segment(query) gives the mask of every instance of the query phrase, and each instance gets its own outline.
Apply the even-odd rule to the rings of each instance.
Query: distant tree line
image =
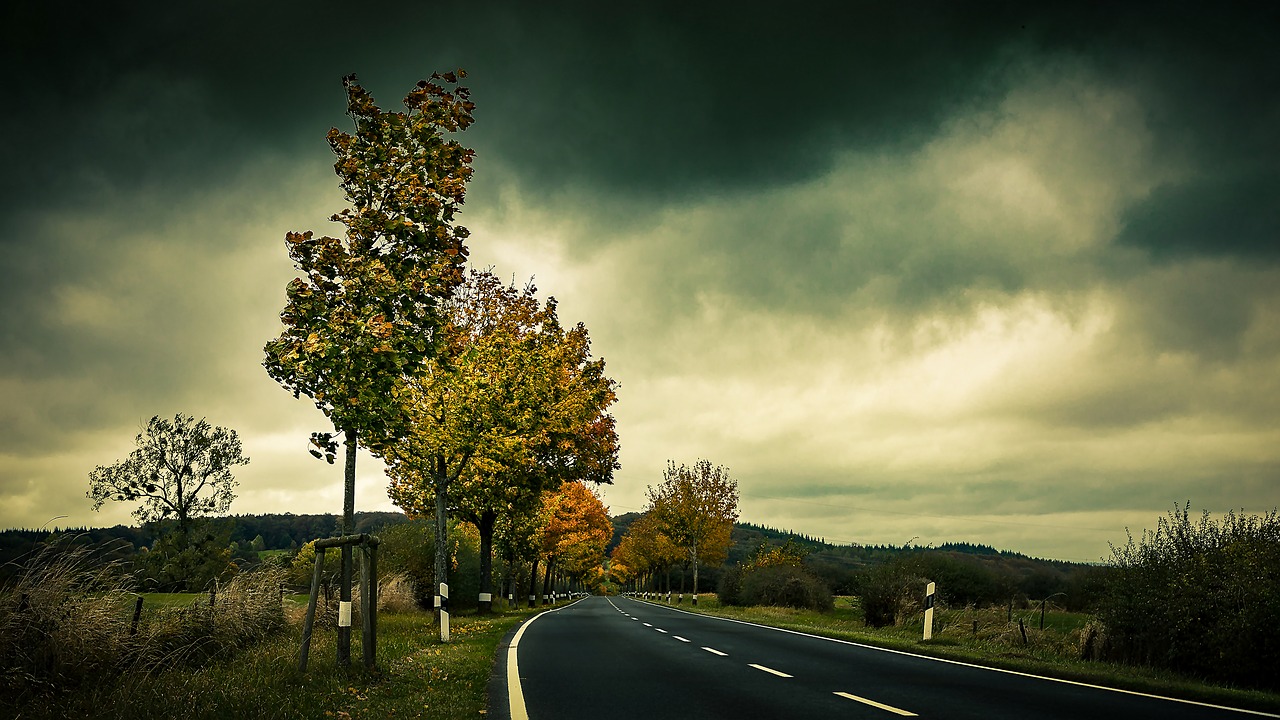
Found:
[[[150,553],[173,528],[164,522],[153,522],[135,526],[118,525],[104,528],[75,527],[50,530],[32,529],[13,529],[0,531],[0,584],[13,575],[23,557],[29,556],[55,537],[67,537],[74,545],[94,548],[94,557],[106,562],[117,561],[131,565],[139,561],[140,552]],[[255,540],[260,539],[261,550],[288,550],[293,552],[314,539],[333,535],[341,517],[333,514],[283,514],[244,515],[204,518],[201,522],[213,536],[220,540],[228,562],[234,561],[240,569],[257,562]],[[366,512],[356,514],[356,532],[376,532],[408,520],[402,512]]]

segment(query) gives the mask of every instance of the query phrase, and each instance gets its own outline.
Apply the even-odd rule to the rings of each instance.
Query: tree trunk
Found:
[[[448,583],[448,562],[449,558],[448,547],[447,488],[447,469],[443,455],[436,457],[435,489],[435,561],[434,565],[435,583],[433,590],[438,624],[439,614],[442,608],[441,585]],[[445,632],[442,624],[441,633]]]
[[[354,505],[356,470],[357,432],[354,428],[345,428],[344,489],[344,499],[342,529],[342,534],[350,534],[354,532]],[[340,603],[350,603],[352,598],[352,546],[348,544],[341,547],[341,558]],[[338,627],[337,646],[337,664],[341,667],[346,667],[350,664],[351,626]]]
[[[535,553],[531,562],[531,569],[529,587],[529,592],[528,607],[531,608],[535,607],[536,601],[538,574],[538,569],[539,559]]]
[[[480,514],[478,526],[480,534],[480,593],[478,610],[479,614],[489,614],[492,608],[492,543],[496,518],[496,511],[486,510]]]
[[[519,571],[514,544],[514,542],[508,550],[507,567],[505,582],[507,589],[508,609],[518,607],[520,600]]]
[[[551,589],[551,582],[553,567],[553,561],[550,557],[546,564],[545,572],[543,581],[542,596],[542,604],[547,604]]]
[[[695,540],[692,550],[693,572],[693,590],[692,603],[695,607],[697,604],[698,590],[698,565],[697,544]]]

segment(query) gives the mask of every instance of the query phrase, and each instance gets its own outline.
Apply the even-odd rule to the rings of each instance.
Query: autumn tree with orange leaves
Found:
[[[542,546],[548,579],[560,571],[569,579],[581,582],[593,576],[603,563],[606,547],[612,537],[613,527],[606,507],[596,493],[581,482],[571,481],[562,484],[557,491],[544,496],[543,515],[546,519],[546,525],[542,533]]]
[[[698,460],[692,468],[669,461],[663,482],[656,487],[650,486],[647,491],[649,503],[647,510],[663,533],[685,552],[693,567],[694,594],[693,601],[697,602],[699,564],[715,567],[726,560],[733,523],[738,517],[737,505],[739,497],[736,481],[730,477],[727,468],[712,465],[708,460]]]

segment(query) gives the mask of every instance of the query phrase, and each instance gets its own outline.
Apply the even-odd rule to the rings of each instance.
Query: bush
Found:
[[[734,565],[723,572],[718,585],[717,596],[722,605],[743,605],[741,594],[742,569],[739,565]]]
[[[927,583],[919,573],[919,557],[912,555],[899,558],[871,569],[861,584],[860,591],[865,624],[870,627],[884,627],[898,624],[917,612]]]
[[[1189,517],[1189,503],[1159,520],[1155,531],[1145,531],[1136,543],[1131,535],[1125,547],[1112,547],[1112,567],[1097,614],[1105,628],[1106,643],[1100,654],[1105,658],[1140,664],[1150,664],[1219,681],[1273,689],[1280,687],[1275,668],[1280,667],[1280,629],[1274,610],[1280,602],[1280,519],[1275,511],[1262,516],[1247,516],[1230,512],[1218,523],[1205,512],[1197,523]]]
[[[833,609],[833,598],[828,587],[818,578],[804,569],[793,565],[771,565],[742,574],[740,596],[743,605],[763,605],[809,609],[827,612]]]

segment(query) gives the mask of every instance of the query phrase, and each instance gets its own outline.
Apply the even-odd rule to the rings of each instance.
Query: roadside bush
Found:
[[[1112,547],[1111,571],[1097,613],[1104,626],[1106,642],[1100,654],[1107,659],[1154,665],[1214,680],[1270,689],[1280,688],[1280,629],[1275,609],[1280,603],[1280,516],[1274,511],[1258,517],[1230,512],[1218,523],[1205,512],[1197,522],[1190,517],[1189,503],[1159,520],[1155,531],[1145,531],[1137,542],[1130,536],[1125,547]]]
[[[397,613],[410,612],[418,609],[413,583],[403,572],[382,579],[379,583],[378,598],[378,605],[379,611]]]
[[[413,520],[387,528],[379,534],[379,571],[383,578],[402,573],[413,587],[417,604],[424,609],[433,609],[436,586],[434,564],[435,542],[433,521]],[[475,608],[478,604],[479,582],[479,534],[469,523],[456,523],[450,526],[449,541],[450,567],[449,572],[450,606],[455,609]]]
[[[741,594],[742,566],[735,565],[728,568],[722,573],[717,590],[717,596],[720,602],[725,605],[743,605]]]
[[[417,605],[424,609],[431,609],[433,604],[434,566],[434,525],[426,520],[416,519],[387,528],[379,534],[381,542],[379,549],[379,571],[385,577],[398,574],[405,576],[413,586]]]
[[[740,594],[742,605],[764,605],[816,610],[822,612],[833,610],[833,598],[828,587],[818,578],[804,569],[793,565],[774,565],[760,568],[744,574],[741,580]]]
[[[870,627],[884,627],[899,624],[907,618],[916,614],[922,600],[926,583],[920,574],[918,556],[906,556],[874,567],[867,574],[861,584],[860,591],[865,624]]]

